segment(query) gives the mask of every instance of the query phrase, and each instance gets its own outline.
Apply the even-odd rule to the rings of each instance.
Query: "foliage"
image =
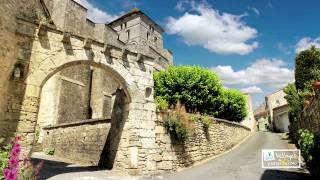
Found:
[[[12,144],[10,144],[4,145],[4,142],[0,142],[0,170],[0,180],[4,179],[4,177],[2,173],[4,170],[5,169],[7,168],[9,164],[8,163],[10,157],[10,153],[12,148]],[[4,141],[4,139],[1,140]]]
[[[294,83],[290,83],[292,84],[288,84],[288,85],[284,90],[285,94],[286,94],[284,98],[286,99],[289,105],[289,118],[290,122],[292,122],[296,121],[298,116],[301,112],[303,107],[303,98],[301,94],[297,90]]]
[[[11,143],[2,148],[0,153],[1,155],[1,160],[0,158],[1,166],[0,179],[11,180],[21,179],[26,180],[34,180],[38,179],[38,175],[40,167],[42,166],[43,162],[39,163],[35,168],[30,162],[30,159],[26,158],[24,159],[23,163],[21,163],[19,158],[21,157],[21,146],[19,142],[21,141],[21,137],[17,136]]]
[[[160,98],[161,100],[165,100],[170,107],[179,101],[185,105],[187,112],[192,113],[198,112],[201,114],[205,114],[233,121],[241,121],[247,115],[246,106],[246,100],[240,91],[225,89],[224,90],[217,75],[213,71],[196,66],[171,66],[165,71],[156,72],[154,75],[155,87],[155,93],[156,99]]]
[[[54,155],[55,151],[55,149],[53,148],[48,148],[45,150],[45,154],[48,155]]]
[[[246,99],[244,95],[238,90],[230,89],[224,89],[221,94],[219,98],[220,103],[219,101],[220,106],[218,110],[219,113],[218,113],[216,117],[225,119],[233,121],[239,122],[245,118],[247,114]]]
[[[312,160],[311,150],[315,147],[315,137],[313,133],[306,129],[300,129],[298,132],[298,137],[299,137],[298,141],[298,145],[301,150],[302,154],[304,158],[307,162]]]
[[[179,103],[178,102],[173,111],[172,111],[164,122],[165,127],[174,138],[179,141],[184,141],[187,137],[188,139],[189,135],[193,133],[194,126],[193,123],[186,112],[184,106],[183,106]]]
[[[202,116],[200,117],[202,118],[200,118],[202,122],[204,127],[206,130],[207,132],[209,128],[212,124],[212,118],[210,116],[206,115]]]
[[[316,49],[314,46],[309,49],[303,51],[298,54],[295,60],[296,61],[295,80],[296,89],[299,91],[309,91],[311,90],[311,86],[310,86],[315,80],[319,80],[320,76],[319,70],[320,66],[320,51],[317,47]]]
[[[156,97],[155,102],[156,100],[156,105],[159,110],[167,110],[169,107],[169,105],[167,101],[161,97]]]
[[[320,175],[320,168],[319,164],[320,160],[320,153],[319,155],[320,149],[320,139],[319,135],[314,134],[308,130],[306,129],[300,129],[298,132],[298,146],[301,150],[303,156],[305,160],[311,174],[317,177],[318,176]]]
[[[209,114],[213,115],[217,113],[217,107],[219,106],[217,103],[217,99],[220,95],[222,86],[217,75],[207,69],[202,68],[197,66],[170,66],[166,71],[162,71],[154,73],[155,87],[155,93],[156,97],[160,97],[167,101],[170,105],[174,105],[179,101],[184,104],[188,112],[197,112]]]

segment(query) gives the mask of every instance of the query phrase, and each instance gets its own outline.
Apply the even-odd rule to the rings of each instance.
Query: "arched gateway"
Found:
[[[74,160],[92,164],[100,164],[134,173],[149,173],[155,170],[152,154],[156,153],[155,134],[155,105],[153,97],[153,71],[167,68],[172,62],[172,56],[170,52],[163,48],[162,28],[139,10],[135,9],[109,24],[96,24],[85,18],[87,9],[72,0],[34,0],[26,2],[12,0],[12,6],[1,7],[0,13],[5,13],[13,19],[4,21],[12,28],[7,31],[8,44],[1,45],[12,48],[13,53],[7,53],[1,58],[10,60],[11,65],[1,72],[1,83],[5,79],[0,95],[3,99],[0,103],[0,137],[12,137],[14,133],[20,134],[23,138],[24,153],[29,153],[39,145],[44,148],[55,148],[57,154]]]

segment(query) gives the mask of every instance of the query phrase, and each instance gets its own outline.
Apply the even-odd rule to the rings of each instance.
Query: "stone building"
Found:
[[[242,123],[241,124],[251,129],[251,131],[255,131],[256,129],[256,122],[254,116],[252,103],[252,99],[250,95],[251,94],[244,94],[246,98],[246,103],[247,107],[246,108],[248,112],[248,113],[244,120],[240,122]]]
[[[262,103],[262,104],[257,107],[254,111],[254,116],[257,123],[257,127],[258,131],[267,131],[269,128],[268,116],[267,114],[265,102]]]
[[[265,99],[266,105],[266,109],[268,114],[268,118],[270,118],[271,125],[270,128],[273,129],[274,127],[274,119],[273,114],[274,116],[273,109],[275,108],[287,104],[287,102],[285,98],[284,99],[285,94],[283,90],[284,89],[282,89],[266,96]]]
[[[289,109],[289,105],[287,104],[280,106],[273,109],[273,122],[274,128],[273,126],[274,131],[279,132],[289,132],[289,126],[290,124],[288,115]]]

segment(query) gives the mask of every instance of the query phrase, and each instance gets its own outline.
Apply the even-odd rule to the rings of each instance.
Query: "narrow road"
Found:
[[[261,149],[287,149],[288,145],[285,141],[281,139],[280,135],[275,133],[260,132],[256,133],[245,142],[235,149],[228,153],[200,165],[180,171],[180,172],[164,174],[152,177],[126,177],[112,176],[109,172],[101,170],[88,170],[82,169],[82,172],[72,171],[65,171],[59,174],[49,176],[51,180],[106,180],[110,179],[125,180],[200,180],[255,180],[304,180],[309,179],[308,175],[303,170],[293,169],[289,169],[269,170],[261,168]],[[54,170],[49,168],[47,171],[54,172]]]
[[[246,180],[299,180],[304,180],[308,178],[306,174],[296,169],[269,170],[261,168],[261,149],[287,149],[288,145],[285,141],[281,139],[280,135],[275,133],[271,133],[259,132],[252,136],[252,137],[237,148],[230,152],[224,155],[219,157],[199,166],[192,168],[173,174],[168,174],[163,176],[163,179],[172,180],[237,180],[241,179]]]

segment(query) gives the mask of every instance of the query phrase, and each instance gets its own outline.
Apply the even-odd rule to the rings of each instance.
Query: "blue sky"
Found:
[[[215,71],[221,78],[224,86],[230,88],[236,88],[249,93],[253,96],[254,107],[263,101],[265,95],[284,87],[288,82],[292,82],[294,78],[294,58],[296,53],[313,45],[320,47],[320,32],[319,13],[320,1],[316,0],[236,0],[142,0],[75,0],[88,8],[88,18],[99,23],[111,21],[126,12],[130,11],[133,7],[137,7],[147,14],[165,29],[164,40],[165,47],[174,53],[174,63],[185,65],[199,65]]]

